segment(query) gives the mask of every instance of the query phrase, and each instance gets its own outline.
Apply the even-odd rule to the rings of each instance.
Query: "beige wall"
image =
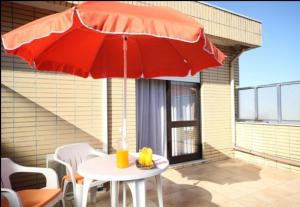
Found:
[[[236,53],[234,50],[229,48],[219,47],[228,57],[223,67],[216,69],[207,70],[201,74],[201,104],[202,138],[204,154],[204,159],[213,161],[218,160],[225,159],[233,156],[232,138],[231,119],[230,92],[230,78],[229,61],[232,60],[232,56]],[[234,65],[235,71],[239,71],[238,62]],[[235,73],[238,75],[238,72]]]
[[[236,142],[238,146],[255,151],[260,152],[266,153],[269,155],[285,158],[289,160],[294,160],[300,162],[300,126],[294,125],[287,125],[255,123],[236,123]],[[253,162],[260,164],[264,164],[296,172],[300,172],[300,168],[278,163],[268,160],[254,156],[239,152],[235,152],[235,156],[238,158]]]

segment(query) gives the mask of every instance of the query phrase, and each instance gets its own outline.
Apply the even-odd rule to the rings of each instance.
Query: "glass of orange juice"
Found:
[[[116,154],[116,164],[118,168],[125,168],[129,167],[129,161],[128,156],[129,158],[128,151],[128,150],[125,143],[121,143],[118,148]]]
[[[120,149],[118,150],[117,151],[117,167],[120,168],[127,168],[129,165],[128,154],[128,150],[124,149]]]

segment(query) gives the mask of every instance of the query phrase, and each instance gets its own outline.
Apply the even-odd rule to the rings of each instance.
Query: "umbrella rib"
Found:
[[[143,62],[142,58],[141,51],[139,44],[136,38],[132,38],[130,39],[134,39],[135,43],[136,42],[139,53],[139,57],[140,63],[141,67],[140,65],[141,69],[141,72],[144,78],[144,73]]]

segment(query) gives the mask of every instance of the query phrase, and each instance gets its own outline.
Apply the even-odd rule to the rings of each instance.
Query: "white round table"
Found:
[[[161,178],[160,174],[166,170],[169,165],[169,161],[165,158],[161,156],[157,155],[153,155],[153,159],[156,164],[156,168],[148,170],[145,170],[137,168],[135,162],[138,157],[138,153],[133,153],[129,155],[129,167],[124,169],[120,169],[116,167],[116,155],[114,154],[102,157],[93,158],[83,162],[78,168],[78,173],[84,177],[83,195],[82,202],[82,206],[86,206],[88,190],[89,190],[89,186],[93,180],[111,181],[111,206],[117,207],[119,202],[118,203],[119,182],[122,181],[127,183],[131,191],[133,200],[133,207],[145,207],[146,194],[145,179],[150,177],[155,176],[156,180],[157,192],[159,204],[159,207],[163,207],[162,190],[162,185]],[[125,205],[126,201],[122,203]]]

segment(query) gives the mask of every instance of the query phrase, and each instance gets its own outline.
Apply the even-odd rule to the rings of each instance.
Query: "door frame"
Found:
[[[201,120],[201,94],[200,96],[201,84],[199,83],[193,83],[196,84],[196,105],[199,107],[196,107],[196,113],[197,119],[194,121],[171,121],[171,81],[167,81],[166,84],[166,106],[167,134],[167,156],[169,160],[170,164],[172,164],[189,161],[202,159],[202,136],[201,131],[202,127]],[[198,152],[197,152],[190,154],[176,156],[172,156],[172,128],[177,127],[185,127],[192,126],[193,123],[195,125],[193,126],[198,126],[198,135],[199,139],[198,148]]]

